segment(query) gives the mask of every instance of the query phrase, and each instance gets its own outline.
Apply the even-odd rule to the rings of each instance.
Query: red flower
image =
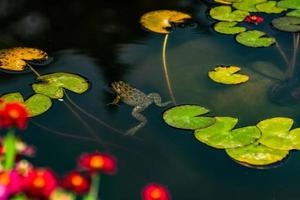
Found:
[[[18,102],[8,102],[7,104],[6,102],[0,111],[0,128],[4,127],[5,128],[10,128],[14,126],[15,126],[18,128],[22,129],[26,128],[27,120],[28,122],[29,113],[26,108],[22,103]]]
[[[104,172],[109,174],[113,174],[117,172],[116,159],[112,156],[107,154],[96,152],[95,153],[83,154],[80,156],[79,161],[79,166],[83,169],[85,169],[91,172]]]
[[[142,194],[142,199],[145,200],[170,200],[171,198],[169,192],[167,188],[161,185],[153,183],[150,183],[143,189]]]
[[[78,172],[76,171],[74,171],[66,175],[63,179],[62,183],[62,187],[64,187],[64,188],[72,191],[78,194],[82,194],[83,193],[88,192],[90,185],[90,181],[89,179]]]
[[[28,173],[28,175],[24,181],[25,187],[25,191],[30,197],[41,198],[48,198],[49,196],[57,186],[57,180],[53,172],[49,169],[34,169]]]
[[[254,15],[251,15],[247,16],[244,20],[244,21],[252,24],[257,24],[255,25],[262,23],[264,19],[262,17]]]

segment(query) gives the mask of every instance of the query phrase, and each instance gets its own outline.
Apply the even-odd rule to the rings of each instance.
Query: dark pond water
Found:
[[[271,101],[268,94],[279,78],[283,80],[286,66],[276,47],[262,48],[247,48],[236,43],[232,37],[216,33],[210,28],[213,22],[206,14],[211,3],[191,0],[167,1],[134,0],[129,2],[107,1],[84,1],[76,0],[70,1],[0,0],[0,48],[22,46],[36,47],[47,51],[55,59],[49,66],[36,67],[41,74],[56,72],[72,72],[86,77],[92,83],[89,91],[81,95],[68,93],[72,100],[86,111],[124,132],[138,122],[131,116],[132,107],[122,104],[118,107],[105,105],[113,100],[114,96],[110,92],[109,85],[112,81],[123,80],[135,86],[146,93],[159,92],[164,100],[170,100],[163,74],[161,55],[163,35],[148,32],[142,29],[139,20],[140,16],[147,11],[162,9],[174,9],[190,13],[198,24],[197,28],[178,29],[170,35],[167,53],[169,70],[178,104],[197,104],[210,108],[212,116],[230,116],[239,118],[239,126],[252,125],[267,117],[283,116],[293,118],[297,127],[300,123],[300,104],[283,94]],[[197,141],[191,132],[173,129],[164,123],[161,115],[164,109],[151,105],[144,113],[149,123],[133,137],[125,137],[103,126],[85,115],[73,106],[76,111],[97,135],[107,143],[104,147],[94,139],[89,129],[68,109],[69,101],[65,98],[65,102],[55,101],[51,109],[43,115],[33,118],[26,132],[20,132],[25,141],[36,146],[38,151],[32,162],[39,166],[51,166],[60,175],[76,167],[76,159],[81,152],[104,151],[114,154],[118,159],[118,174],[114,176],[103,176],[101,188],[102,200],[131,200],[140,198],[140,190],[147,182],[158,182],[168,186],[174,200],[187,200],[200,199],[209,200],[226,199],[292,200],[300,198],[299,182],[300,158],[299,152],[291,152],[289,159],[277,168],[263,170],[241,166],[229,158],[223,150],[215,150]],[[248,83],[236,86],[220,86],[209,80],[207,76],[208,71],[220,64],[241,66],[244,73],[249,74],[252,79]],[[33,94],[31,85],[35,80],[34,73],[10,74],[0,72],[1,94],[18,91],[27,97]],[[285,52],[290,55],[292,51],[292,35],[275,31],[267,23],[257,26],[277,38]],[[76,139],[55,134],[39,127],[36,123],[55,130],[79,136],[87,137],[89,139]],[[297,83],[298,69],[292,78]]]

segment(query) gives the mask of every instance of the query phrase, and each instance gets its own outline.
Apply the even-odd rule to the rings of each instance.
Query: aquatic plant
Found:
[[[234,66],[217,66],[213,71],[210,71],[208,72],[208,76],[214,81],[218,83],[227,84],[238,84],[246,82],[249,80],[249,76],[241,74],[237,74],[236,72],[240,71],[240,67]]]
[[[37,77],[37,81],[32,84],[32,88],[35,93],[25,101],[21,93],[15,92],[2,95],[1,97],[7,101],[13,101],[24,102],[29,111],[29,116],[34,117],[44,113],[51,108],[53,99],[62,101],[67,108],[77,117],[91,135],[100,143],[105,146],[101,139],[97,135],[87,122],[65,101],[62,99],[66,95],[67,100],[80,111],[95,120],[99,123],[107,128],[119,133],[123,133],[122,132],[109,125],[83,109],[79,106],[67,95],[66,90],[68,90],[78,94],[81,94],[87,91],[89,87],[89,83],[86,78],[76,74],[64,72],[59,72],[43,75],[33,68],[31,64],[36,65],[45,65],[51,62],[47,53],[39,49],[24,47],[17,47],[13,48],[0,50],[0,69],[4,69],[10,71],[25,71],[27,66]],[[36,122],[34,122],[35,125],[50,132],[68,137],[71,137],[81,139],[86,139],[83,137],[77,137],[72,134],[62,132],[51,129]]]
[[[290,131],[293,124],[293,120],[289,118],[285,118],[279,117],[262,120],[254,126],[250,126],[235,128],[238,122],[238,118],[229,117],[206,117],[198,116],[208,113],[208,109],[195,105],[179,105],[166,110],[163,114],[164,121],[169,125],[175,128],[190,130],[193,130],[195,138],[201,142],[214,148],[221,149],[225,149],[225,151],[228,155],[239,163],[246,166],[263,166],[272,164],[282,160],[288,155],[290,150],[300,150],[300,128],[297,128]],[[210,124],[202,124],[211,118]]]
[[[223,5],[216,6],[210,9],[210,16],[214,19],[219,21],[214,26],[214,30],[219,33],[236,35],[235,39],[239,43],[245,46],[252,47],[268,47],[275,44],[275,46],[287,65],[286,69],[285,78],[276,83],[271,89],[269,96],[272,101],[281,105],[285,105],[297,102],[300,85],[295,73],[295,68],[300,37],[298,32],[300,31],[300,1],[296,0],[266,1],[268,0],[244,0],[234,1],[226,0],[218,1],[214,1]],[[258,25],[265,20],[260,16],[256,15],[256,13],[263,13],[272,15],[271,23],[272,27],[281,31],[290,32],[293,34],[293,49],[290,60],[278,42],[274,37],[269,36],[264,32],[256,30],[254,26],[252,30],[248,30],[243,26],[243,22],[252,23],[250,24]],[[286,16],[282,16],[283,12]]]
[[[179,27],[185,27],[187,23],[188,24],[192,17],[188,14],[182,12],[170,10],[156,10],[158,11],[153,11],[145,13],[141,18],[140,21],[143,26],[144,27],[148,30],[158,33],[165,34],[165,38],[164,38],[162,54],[163,66],[164,73],[168,88],[169,93],[172,100],[175,105],[176,101],[172,86],[172,85],[168,71],[167,63],[166,58],[166,51],[168,39],[170,33],[174,28]]]

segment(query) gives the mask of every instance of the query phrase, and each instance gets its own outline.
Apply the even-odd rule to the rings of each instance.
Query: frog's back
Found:
[[[148,98],[145,93],[144,93],[137,89],[132,87],[128,87],[121,95],[121,98],[124,103],[129,105],[132,106],[142,106],[146,104],[148,104],[149,99]]]

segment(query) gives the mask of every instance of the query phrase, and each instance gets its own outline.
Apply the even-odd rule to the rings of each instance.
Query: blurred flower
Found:
[[[22,103],[18,102],[7,102],[9,103],[5,103],[0,111],[0,128],[4,127],[5,128],[10,128],[14,126],[21,129],[25,129],[28,120],[29,114],[26,108]]]
[[[0,186],[0,200],[7,200],[10,193],[9,192],[9,188],[7,186],[1,185]]]
[[[29,172],[31,172],[33,169],[33,165],[26,160],[21,160],[17,162],[15,168],[15,169],[20,175],[24,176],[28,176]]]
[[[48,198],[52,192],[53,192],[57,185],[57,180],[53,172],[49,169],[34,169],[28,173],[28,175],[25,180],[25,191],[30,197],[41,198]]]
[[[72,191],[78,194],[82,194],[83,193],[88,192],[90,185],[90,181],[89,179],[78,172],[76,171],[72,171],[74,172],[71,172],[64,177],[62,183],[62,187],[64,187],[64,188]]]
[[[167,188],[161,185],[153,183],[150,183],[143,189],[142,194],[142,199],[145,200],[170,200],[171,198],[169,192]]]
[[[244,21],[252,24],[257,24],[255,25],[262,23],[263,22],[263,18],[259,16],[254,15],[251,15],[247,16],[244,20]]]
[[[75,194],[69,193],[61,189],[55,189],[51,194],[49,198],[49,200],[74,200],[77,198],[73,195]]]
[[[7,196],[5,195],[15,194],[21,192],[23,189],[23,178],[17,171],[13,170],[8,170],[10,171],[2,171],[0,174],[0,184],[1,188],[0,195],[0,199],[2,199],[2,195]]]
[[[102,172],[110,174],[112,174],[116,173],[117,169],[116,163],[116,159],[112,156],[111,155],[97,152],[94,153],[82,154],[79,159],[79,166],[83,169],[87,170],[91,172]]]

